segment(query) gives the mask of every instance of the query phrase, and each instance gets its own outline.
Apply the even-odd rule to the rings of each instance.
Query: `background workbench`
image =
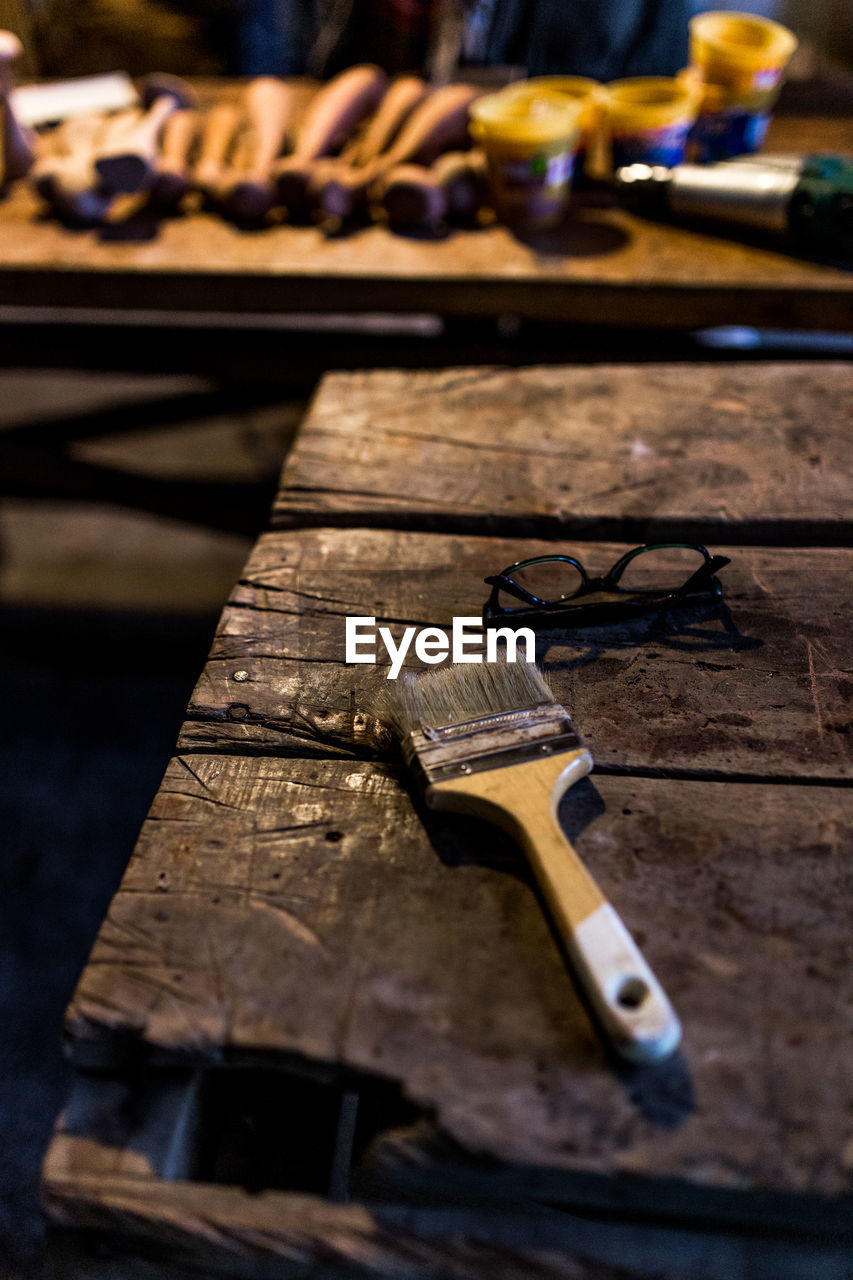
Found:
[[[258,541],[226,608],[161,788],[68,1013],[69,1046],[80,1080],[45,1163],[45,1197],[53,1222],[133,1251],[222,1275],[561,1276],[844,1277],[849,1253],[850,1186],[847,862],[853,813],[849,746],[850,516],[846,442],[853,377],[848,365],[716,365],[336,374],[323,384],[286,467],[271,530]],[[552,637],[539,655],[596,758],[596,773],[563,802],[562,821],[639,939],[685,1022],[682,1052],[656,1070],[617,1069],[607,1057],[566,971],[528,877],[511,844],[474,823],[428,814],[411,801],[400,766],[376,747],[364,710],[372,669],[343,665],[343,615],[442,625],[482,604],[484,574],[558,543],[600,571],[648,530],[673,536],[682,521],[733,560],[723,572],[728,614]]]
[[[581,204],[564,227],[522,239],[497,226],[423,239],[391,234],[383,227],[365,227],[331,238],[316,228],[278,225],[256,233],[241,231],[208,213],[152,222],[138,215],[100,230],[71,232],[45,218],[37,198],[21,183],[0,207],[0,319],[7,323],[30,314],[43,322],[60,320],[68,313],[156,313],[160,324],[194,311],[229,318],[288,313],[390,312],[472,318],[497,315],[581,325],[683,329],[726,324],[849,331],[851,327],[851,274],[838,264],[802,261],[766,241],[655,224],[602,202]],[[853,151],[853,127],[849,118],[776,116],[766,147],[768,151]]]

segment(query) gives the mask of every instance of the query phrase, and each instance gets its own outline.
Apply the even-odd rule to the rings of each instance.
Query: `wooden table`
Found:
[[[849,331],[853,326],[853,276],[838,266],[797,260],[775,245],[647,222],[616,207],[582,206],[566,227],[522,241],[498,226],[426,240],[390,234],[381,227],[364,228],[339,238],[326,238],[317,228],[278,226],[254,235],[239,231],[214,216],[200,214],[151,226],[72,233],[41,217],[38,202],[21,186],[0,207],[0,319],[37,318],[43,322],[77,318],[146,316],[161,325],[198,311],[220,317],[341,312],[425,313],[472,318],[510,314],[521,318],[584,325],[678,329],[730,324]],[[853,127],[849,119],[777,116],[767,146],[780,151],[853,150]]]
[[[79,1081],[46,1159],[43,1189],[50,1218],[78,1244],[86,1228],[124,1253],[229,1276],[560,1277],[844,1277],[850,1248],[849,961],[851,525],[848,435],[852,372],[847,365],[660,365],[331,375],[323,384],[285,469],[271,531],[260,538],[224,612],[175,752],[68,1013],[67,1034]],[[629,543],[683,527],[732,558],[723,575],[729,615],[553,636],[539,655],[596,759],[596,771],[564,800],[560,818],[644,948],[685,1023],[681,1051],[659,1068],[625,1069],[608,1059],[568,974],[515,847],[472,821],[434,815],[412,800],[399,762],[376,748],[364,710],[375,669],[343,665],[344,615],[443,625],[483,603],[483,575],[542,549],[569,546],[600,571]],[[98,1275],[96,1260],[85,1256],[79,1274]]]

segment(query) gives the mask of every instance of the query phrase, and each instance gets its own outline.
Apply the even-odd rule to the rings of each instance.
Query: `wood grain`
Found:
[[[278,226],[251,237],[208,213],[161,222],[141,244],[131,228],[124,243],[114,228],[107,243],[94,234],[73,234],[40,218],[36,199],[21,185],[0,209],[0,305],[55,308],[73,307],[257,313],[347,311],[435,312],[449,315],[492,316],[507,312],[524,317],[600,325],[678,328],[730,324],[850,330],[851,273],[837,265],[799,260],[775,244],[751,244],[690,229],[653,224],[616,208],[581,208],[565,227],[522,242],[500,226],[455,232],[443,239],[427,241],[392,235],[382,227],[367,227],[340,239],[327,239],[317,228]],[[827,149],[827,141],[849,136],[850,122],[776,120],[770,146],[791,151],[790,139],[807,150]]]
[[[48,1206],[52,1221],[122,1237],[127,1246],[135,1242],[162,1262],[185,1264],[194,1275],[238,1277],[244,1280],[299,1280],[312,1275],[328,1280],[362,1280],[366,1276],[407,1277],[411,1280],[503,1276],[510,1280],[558,1280],[620,1280],[618,1270],[573,1257],[570,1229],[556,1213],[533,1209],[513,1220],[512,1240],[499,1238],[506,1219],[498,1209],[476,1215],[446,1208],[437,1215],[389,1205],[374,1210],[362,1205],[332,1205],[318,1198],[270,1192],[252,1196],[239,1189],[148,1181],[99,1180],[89,1183],[79,1177],[70,1185],[48,1186]],[[549,1225],[547,1245],[540,1243],[545,1222]]]
[[[594,777],[573,787],[560,809],[563,825],[644,950],[684,1021],[683,1054],[654,1069],[615,1072],[608,1063],[513,845],[473,821],[417,811],[392,769],[375,763],[191,755],[172,761],[68,1014],[76,1053],[123,1061],[130,1046],[216,1061],[234,1054],[298,1055],[393,1080],[466,1150],[510,1162],[627,1179],[642,1200],[643,1184],[656,1206],[667,1202],[667,1178],[695,1188],[762,1193],[743,1212],[756,1214],[772,1192],[837,1197],[849,1191],[844,1112],[850,969],[847,924],[849,873],[842,858],[853,824],[853,796],[847,789]]]
[[[853,465],[849,443],[853,374],[850,365],[793,363],[652,365],[509,369],[489,368],[427,372],[382,371],[327,375],[285,467],[273,514],[273,524],[344,523],[460,531],[643,539],[690,536],[700,540],[796,542],[853,541]]]
[[[315,1197],[269,1192],[253,1196],[236,1188],[122,1179],[87,1180],[78,1174],[72,1182],[47,1184],[47,1209],[53,1224],[96,1231],[103,1248],[87,1256],[84,1237],[74,1253],[61,1254],[63,1280],[113,1280],[119,1264],[122,1280],[161,1280],[164,1265],[171,1280],[192,1280],[200,1275],[248,1280],[363,1280],[367,1276],[401,1280],[486,1280],[498,1275],[507,1280],[625,1280],[624,1257],[631,1257],[631,1275],[650,1280],[683,1280],[685,1266],[699,1268],[707,1280],[778,1280],[780,1265],[795,1259],[797,1280],[845,1280],[843,1246],[807,1250],[796,1243],[717,1236],[712,1245],[703,1233],[626,1223],[616,1226],[531,1204],[413,1206],[393,1203],[332,1205]]]
[[[720,619],[650,620],[645,628],[595,629],[569,637],[554,633],[541,640],[538,653],[559,699],[567,706],[598,767],[786,778],[850,777],[850,603],[848,587],[853,552],[838,549],[800,550],[712,547],[731,554],[733,563],[721,571],[733,632]],[[554,549],[538,542],[334,528],[262,535],[224,612],[207,663],[192,696],[180,741],[182,749],[234,751],[243,754],[274,751],[351,756],[365,752],[363,714],[387,673],[389,663],[380,642],[377,665],[344,666],[346,615],[373,616],[399,639],[404,625],[449,627],[454,616],[477,615],[487,595],[482,579],[519,559]],[[626,548],[617,545],[572,543],[571,550],[594,571],[604,572]],[[411,652],[408,668],[421,666]]]
[[[87,1247],[87,1236],[67,1237],[51,1253],[64,1280],[114,1280],[119,1264],[122,1280],[161,1280],[165,1263],[171,1280],[192,1280],[200,1274],[256,1280],[285,1280],[314,1274],[326,1280],[363,1280],[365,1274],[417,1280],[461,1280],[498,1275],[516,1280],[625,1280],[624,1259],[630,1259],[630,1274],[644,1280],[682,1280],[685,1275],[702,1275],[707,1280],[777,1280],[783,1275],[802,1280],[846,1280],[846,1246],[842,1239],[808,1242],[718,1230],[712,1235],[701,1230],[630,1221],[599,1220],[501,1196],[490,1206],[446,1203],[437,1208],[395,1203],[331,1205],[311,1196],[268,1192],[250,1195],[239,1189],[145,1180],[87,1178],[83,1162],[64,1179],[54,1177],[49,1162],[44,1199],[52,1226],[75,1227],[82,1223],[97,1234],[101,1248]],[[62,1134],[54,1140],[52,1151],[71,1145]]]

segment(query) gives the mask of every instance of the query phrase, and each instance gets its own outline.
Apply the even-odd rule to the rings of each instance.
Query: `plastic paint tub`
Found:
[[[532,78],[511,83],[503,92],[522,95],[536,94],[545,91],[557,93],[579,103],[580,107],[579,121],[580,135],[575,164],[575,179],[580,177],[589,158],[598,156],[602,129],[602,108],[603,84],[593,79],[577,76],[554,76]]]
[[[606,86],[604,102],[613,169],[633,163],[641,163],[671,167],[683,160],[689,131],[695,120],[701,91],[688,77],[635,77],[612,82]]]
[[[696,121],[689,134],[686,156],[695,163],[709,163],[756,152],[763,144],[771,118],[772,109],[778,96],[778,87],[746,93],[711,84],[703,86],[702,98]]]
[[[711,11],[695,15],[689,22],[690,63],[701,72],[702,78],[708,83],[747,93],[779,87],[788,63],[798,43],[793,33],[779,23],[765,17],[733,11]]]
[[[547,88],[523,93],[511,86],[506,90],[476,100],[471,107],[471,135],[481,146],[486,156],[492,204],[499,219],[515,229],[534,230],[554,226],[564,218],[570,198],[571,182],[580,129],[581,102]]]

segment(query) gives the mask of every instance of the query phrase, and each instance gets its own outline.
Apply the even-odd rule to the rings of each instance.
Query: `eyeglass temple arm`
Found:
[[[492,586],[490,602],[493,601],[498,608],[498,591],[503,590],[528,604],[536,604],[541,603],[539,598],[529,593],[509,579],[499,574],[484,578],[485,583]]]
[[[718,570],[731,563],[730,558],[722,555],[712,555],[684,582],[679,590],[679,594],[686,593],[695,585],[702,584],[708,584]]]

